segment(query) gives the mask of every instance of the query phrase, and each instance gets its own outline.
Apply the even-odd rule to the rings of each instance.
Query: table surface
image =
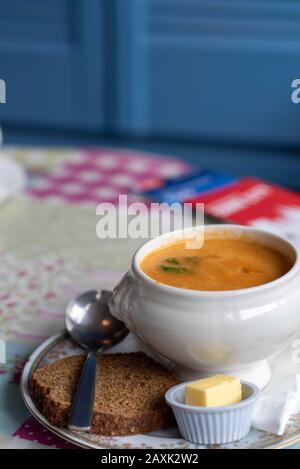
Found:
[[[130,201],[140,199],[132,193],[132,186],[147,177],[158,177],[179,174],[188,168],[185,164],[174,159],[157,159],[151,156],[144,156],[128,151],[123,152],[108,150],[97,151],[25,149],[10,148],[9,152],[15,159],[21,161],[28,170],[29,182],[25,192],[19,196],[0,206],[0,333],[6,344],[7,359],[5,364],[0,364],[0,448],[71,448],[72,445],[53,435],[30,416],[22,401],[19,389],[19,382],[22,369],[30,353],[45,339],[63,328],[63,315],[66,304],[72,296],[87,289],[103,285],[128,269],[133,252],[144,240],[112,239],[99,240],[96,235],[96,204],[102,201],[115,201],[119,192],[130,194]],[[299,443],[291,448],[300,448]]]
[[[120,239],[98,239],[96,235],[96,225],[99,218],[96,214],[96,205],[101,202],[117,203],[119,193],[128,194],[128,202],[144,200],[131,192],[134,186],[149,177],[158,178],[180,174],[188,168],[186,164],[173,158],[161,159],[131,151],[123,151],[107,149],[97,150],[58,150],[8,148],[4,150],[26,167],[29,177],[26,192],[0,206],[0,337],[6,341],[7,361],[0,366],[0,448],[51,447],[63,448],[73,446],[51,434],[30,416],[21,400],[19,382],[22,369],[30,353],[45,339],[63,328],[65,306],[70,298],[87,289],[98,287],[115,278],[118,273],[127,271],[133,252],[144,240]]]

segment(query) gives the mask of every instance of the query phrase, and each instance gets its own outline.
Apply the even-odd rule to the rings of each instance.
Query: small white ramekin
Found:
[[[233,405],[220,407],[204,407],[188,405],[184,403],[185,387],[187,383],[180,384],[168,390],[165,396],[167,402],[171,407],[174,413],[180,432],[185,440],[193,443],[206,445],[219,444],[224,444],[239,440],[246,436],[250,431],[254,406],[260,392],[257,386],[246,381],[242,381],[242,392],[243,400],[239,403]]]

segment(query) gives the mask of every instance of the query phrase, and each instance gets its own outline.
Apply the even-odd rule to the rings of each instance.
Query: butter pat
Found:
[[[198,406],[212,407],[232,405],[241,401],[242,399],[242,387],[239,379],[224,375],[216,375],[208,378],[195,381],[186,385],[185,390],[185,403],[189,405]]]

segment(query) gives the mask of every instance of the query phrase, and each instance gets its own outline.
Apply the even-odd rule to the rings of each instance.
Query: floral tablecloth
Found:
[[[0,364],[0,448],[71,448],[72,445],[53,435],[30,416],[22,402],[19,387],[20,374],[28,356],[41,341],[63,328],[64,309],[69,298],[83,290],[115,282],[128,267],[133,252],[141,242],[140,240],[99,240],[96,235],[96,205],[101,201],[117,202],[119,193],[128,194],[128,202],[140,200],[132,191],[136,184],[150,177],[157,178],[179,174],[187,170],[187,165],[173,158],[161,159],[152,155],[142,155],[133,151],[106,149],[95,150],[33,149],[5,148],[4,152],[23,164],[28,173],[28,185],[24,193],[0,206],[0,337],[6,341],[7,357],[6,364]]]

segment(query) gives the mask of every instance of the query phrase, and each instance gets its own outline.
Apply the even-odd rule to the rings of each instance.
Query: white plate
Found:
[[[76,354],[84,354],[84,350],[79,348],[68,337],[65,331],[53,336],[40,345],[31,356],[24,369],[21,381],[21,390],[24,401],[28,409],[35,418],[47,428],[60,437],[81,447],[99,449],[107,448],[114,449],[127,449],[131,448],[140,449],[220,449],[224,448],[229,449],[272,449],[286,447],[300,440],[300,416],[291,419],[285,433],[282,437],[256,430],[252,430],[248,436],[242,440],[228,445],[216,445],[208,447],[192,444],[185,441],[181,438],[176,428],[160,432],[122,437],[103,437],[87,433],[79,432],[71,432],[67,430],[53,426],[41,413],[31,398],[29,392],[29,381],[32,373],[38,368],[64,357]],[[142,350],[154,356],[157,360],[158,356],[152,352],[133,334],[129,334],[127,338],[112,351],[117,352],[128,352]]]

